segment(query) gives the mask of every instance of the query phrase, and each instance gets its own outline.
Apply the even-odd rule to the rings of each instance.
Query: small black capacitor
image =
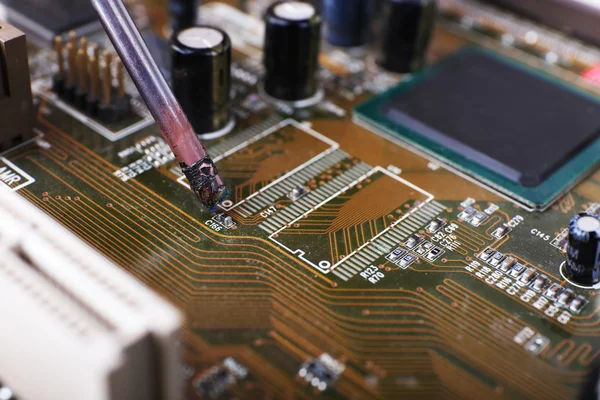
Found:
[[[569,225],[569,230],[567,254],[566,269],[567,276],[575,282],[587,285],[592,285],[598,283],[600,279],[600,216],[588,213],[581,213],[572,218]]]
[[[171,16],[173,33],[192,26],[196,24],[198,9],[200,4],[200,0],[170,0],[169,9]]]
[[[312,4],[300,1],[278,2],[271,5],[267,10],[265,16],[266,27],[264,53],[264,64],[265,68],[264,89],[269,96],[286,101],[297,101],[310,98],[318,92],[317,76],[321,31],[321,18],[316,9]]]
[[[323,0],[323,18],[325,26],[325,39],[331,44],[335,46],[346,47],[359,47],[367,44],[370,37],[370,27],[374,6],[373,0]]]
[[[225,128],[231,122],[230,101],[229,97],[231,86],[231,42],[229,36],[223,31],[217,28],[208,26],[196,26],[179,31],[174,34],[171,45],[172,59],[172,84],[174,93],[188,117],[197,134],[206,138],[211,138],[207,134],[216,132]]]
[[[387,0],[384,6],[383,28],[381,33],[378,63],[389,71],[397,73],[414,73],[423,67],[427,50],[434,27],[437,11],[436,0]]]

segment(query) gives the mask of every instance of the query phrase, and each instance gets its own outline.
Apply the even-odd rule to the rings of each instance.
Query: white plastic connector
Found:
[[[42,400],[179,400],[181,395],[178,337],[182,320],[177,310],[134,278],[94,250],[27,201],[0,188],[0,355],[0,380],[23,399]]]

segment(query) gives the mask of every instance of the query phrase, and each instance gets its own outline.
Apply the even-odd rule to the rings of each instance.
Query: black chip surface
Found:
[[[7,9],[7,17],[10,23],[16,26],[27,34],[35,36],[37,40],[51,41],[55,35],[62,34],[71,30],[76,30],[81,27],[92,23],[97,22],[97,16],[90,0],[0,0],[0,4],[4,5]]]
[[[445,66],[407,90],[394,96],[382,109],[382,114],[394,122],[404,126],[466,158],[484,166],[514,182],[524,186],[536,186],[598,138],[600,133],[600,104],[552,79],[529,71],[483,52],[475,51],[465,53],[448,61]]]

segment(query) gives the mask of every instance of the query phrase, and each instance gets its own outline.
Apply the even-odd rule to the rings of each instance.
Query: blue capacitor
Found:
[[[370,25],[374,2],[373,0],[323,0],[323,9],[322,13],[325,24],[325,37],[328,42],[333,45],[343,47],[357,47],[367,45],[370,35]]]

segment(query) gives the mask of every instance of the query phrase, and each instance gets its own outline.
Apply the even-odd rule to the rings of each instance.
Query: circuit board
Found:
[[[177,306],[187,318],[182,343],[187,399],[215,397],[253,399],[398,399],[575,399],[600,350],[600,321],[596,289],[574,286],[562,276],[568,222],[575,213],[600,208],[600,173],[590,173],[557,198],[539,206],[507,196],[501,188],[486,183],[360,117],[369,101],[405,78],[380,71],[368,54],[357,56],[326,48],[322,51],[320,79],[326,98],[314,106],[297,110],[264,101],[257,90],[262,52],[256,44],[260,18],[222,3],[207,2],[201,15],[204,22],[226,28],[232,38],[235,130],[206,144],[232,194],[214,214],[202,209],[191,193],[178,165],[143,106],[136,108],[136,116],[117,124],[103,124],[86,117],[55,96],[49,86],[51,50],[30,47],[38,138],[2,154],[0,167],[17,173],[21,180],[3,182]],[[427,63],[435,65],[469,46],[522,64],[594,99],[600,90],[581,75],[600,60],[600,51],[495,9],[469,2],[448,0],[440,3],[441,17],[433,36]],[[136,2],[137,18],[146,20],[146,30],[163,39],[168,34],[165,4]],[[239,375],[215,392],[203,389],[214,368],[233,364]],[[569,301],[560,301],[560,292],[570,291]],[[536,148],[519,149],[523,158]]]

